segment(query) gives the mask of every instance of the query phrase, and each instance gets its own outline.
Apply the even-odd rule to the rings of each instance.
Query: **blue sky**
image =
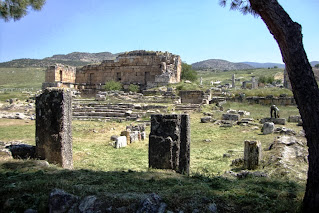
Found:
[[[222,59],[234,62],[248,61],[263,62],[273,62],[282,63],[281,55],[277,44],[261,19],[248,15],[244,16],[239,12],[220,7],[217,0],[100,0],[79,1],[75,0],[48,0],[40,12],[30,11],[28,15],[18,21],[5,22],[0,19],[0,62],[23,58],[34,58],[39,59],[57,54],[65,54],[73,52],[110,52],[115,53],[140,49],[160,51],[168,51],[180,55],[183,61],[191,63],[208,59]],[[319,0],[278,0],[289,14],[293,20],[301,24],[303,29],[304,46],[310,61],[319,60],[319,29],[318,25],[319,17]]]

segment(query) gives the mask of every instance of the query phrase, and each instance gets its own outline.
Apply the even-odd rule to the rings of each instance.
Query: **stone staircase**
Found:
[[[167,106],[157,105],[145,105],[126,103],[122,103],[114,104],[96,101],[89,99],[88,100],[82,99],[73,99],[73,119],[80,120],[114,120],[118,121],[131,120],[136,120],[141,117],[148,113],[154,113],[156,112],[151,110],[163,110],[167,109]]]
[[[200,111],[201,104],[188,104],[186,105],[178,104],[176,105],[175,106],[175,111]]]
[[[133,112],[134,106],[133,104],[114,104],[94,102],[78,101],[74,100],[76,101],[73,101],[73,119],[84,120],[135,120],[139,117],[140,117],[142,113],[140,112]]]

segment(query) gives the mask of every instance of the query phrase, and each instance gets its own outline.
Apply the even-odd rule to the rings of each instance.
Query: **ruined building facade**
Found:
[[[136,84],[145,87],[151,87],[163,85],[170,83],[176,83],[180,82],[181,72],[181,60],[180,56],[165,52],[137,51],[133,51],[119,55],[115,60],[106,60],[98,65],[89,65],[75,69],[74,67],[66,66],[59,64],[49,67],[46,72],[45,83],[43,83],[43,87],[66,87],[82,89],[101,89],[106,82],[111,80],[120,82],[124,85]]]

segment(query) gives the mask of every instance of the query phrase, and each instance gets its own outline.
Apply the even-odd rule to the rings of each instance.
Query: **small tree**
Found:
[[[267,81],[266,82],[270,84],[272,84],[275,80],[273,76],[269,76],[268,78],[267,76]]]
[[[191,65],[189,65],[186,63],[182,63],[182,66],[181,79],[185,80],[196,81],[198,78],[196,71],[193,70]]]
[[[315,68],[319,68],[319,64],[317,64],[316,63]]]
[[[117,90],[121,90],[122,88],[122,84],[119,82],[117,82],[112,80],[105,83],[105,89],[106,91]]]
[[[45,0],[3,0],[5,1],[0,1],[0,18],[6,20],[4,21],[8,21],[12,19],[15,21],[20,19],[25,16],[28,12],[28,8],[30,8],[30,7],[34,10],[41,10],[42,6],[45,4]]]
[[[138,92],[140,89],[138,85],[130,84],[128,88],[129,91],[134,92]]]
[[[261,83],[265,84],[267,82],[267,78],[264,76],[260,76],[258,80],[259,83]]]

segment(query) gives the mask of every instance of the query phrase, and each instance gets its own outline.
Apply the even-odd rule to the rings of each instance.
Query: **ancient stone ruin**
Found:
[[[262,155],[261,154],[261,143],[258,141],[249,141],[247,140],[243,143],[245,144],[244,149],[244,167],[247,169],[251,170],[255,169],[259,166],[261,159]]]
[[[121,54],[114,60],[106,60],[98,65],[88,65],[81,68],[76,68],[59,64],[50,67],[46,70],[45,83],[43,83],[43,88],[54,86],[57,87],[64,87],[77,88],[81,90],[97,90],[102,89],[104,84],[108,81],[117,81],[122,83],[124,87],[133,84],[148,88],[157,86],[166,85],[169,83],[176,83],[180,82],[181,70],[181,60],[180,56],[165,52],[158,52],[141,50],[139,51],[133,51]]]
[[[149,137],[149,167],[160,169],[171,169],[181,173],[189,174],[190,156],[190,123],[188,114],[175,114],[167,115],[155,114],[151,116],[151,131]]]
[[[71,91],[67,89],[50,88],[45,90],[41,95],[36,98],[36,155],[38,159],[46,160],[50,163],[59,164],[64,168],[73,169],[72,149],[72,129],[71,125],[72,119],[72,102]]]

